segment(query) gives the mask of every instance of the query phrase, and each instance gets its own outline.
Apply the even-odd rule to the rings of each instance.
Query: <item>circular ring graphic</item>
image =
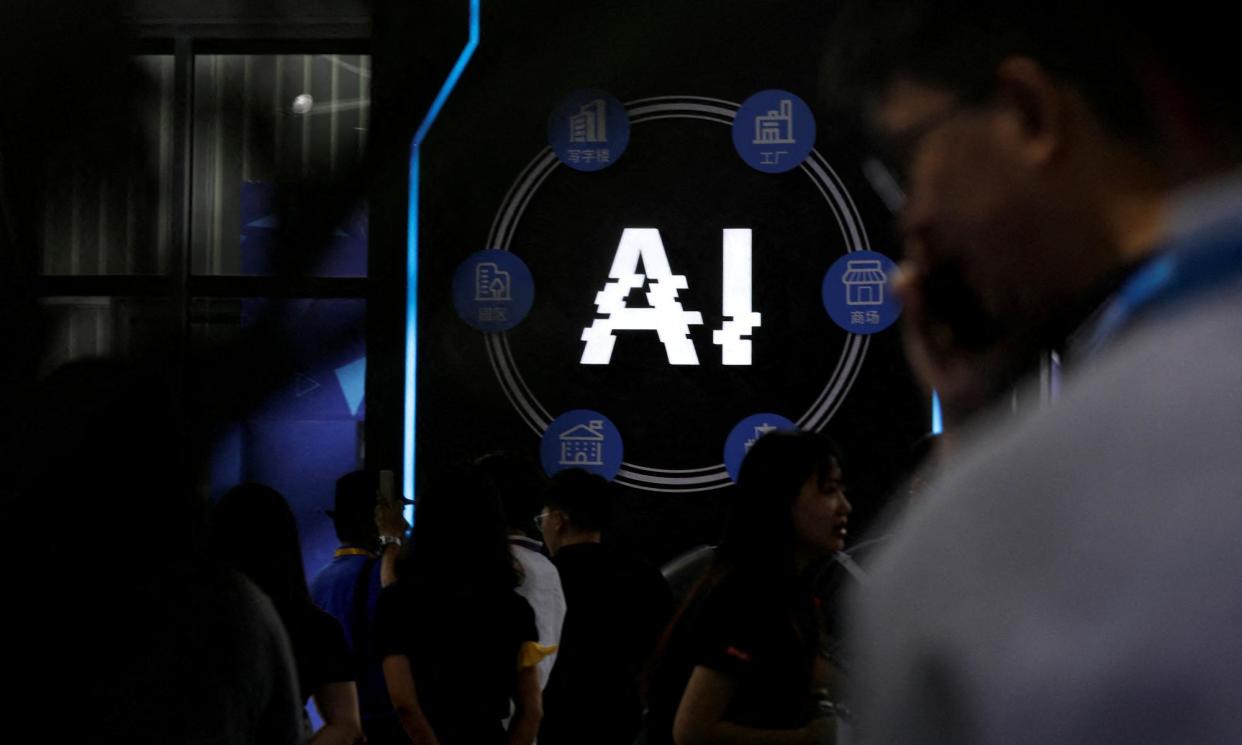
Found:
[[[518,176],[499,207],[488,236],[487,247],[507,251],[523,214],[541,185],[556,168],[562,165],[549,146],[536,155]],[[723,462],[694,469],[659,469],[623,461],[614,482],[645,491],[676,493],[700,492],[728,487],[733,483]],[[843,402],[862,367],[871,338],[849,333],[845,347],[832,373],[818,397],[794,423],[802,430],[822,431]],[[726,100],[692,96],[663,96],[630,101],[625,104],[632,125],[669,119],[701,120],[731,127],[741,104]],[[861,218],[849,192],[820,152],[815,149],[799,167],[811,180],[833,213],[849,252],[870,250],[869,240]],[[489,362],[508,400],[536,435],[542,436],[553,418],[524,381],[512,355],[506,333],[489,333],[484,335]]]

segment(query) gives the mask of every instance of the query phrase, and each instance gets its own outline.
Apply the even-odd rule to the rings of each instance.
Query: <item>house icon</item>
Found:
[[[869,306],[882,305],[884,301],[884,287],[887,282],[887,277],[879,260],[852,260],[847,262],[847,269],[842,278],[842,282],[846,287],[846,304],[850,306]]]
[[[753,427],[753,436],[745,442],[745,450],[748,452],[759,439],[766,434],[777,430],[776,426],[770,425],[765,422],[757,426]]]
[[[603,466],[603,445],[605,438],[603,431],[604,422],[600,420],[591,420],[586,423],[578,425],[560,434],[558,438],[561,446],[559,465],[572,466]]]

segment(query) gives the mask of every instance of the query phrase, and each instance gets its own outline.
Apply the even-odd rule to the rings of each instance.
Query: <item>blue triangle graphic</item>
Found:
[[[295,393],[296,397],[300,398],[308,394],[321,386],[317,381],[310,377],[301,373],[297,373],[295,379]]]
[[[365,394],[366,356],[335,370],[336,375],[346,399],[352,416],[357,416]]]

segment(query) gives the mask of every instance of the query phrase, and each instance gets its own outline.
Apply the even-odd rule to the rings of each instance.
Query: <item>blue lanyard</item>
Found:
[[[1218,232],[1210,238],[1185,247],[1165,251],[1140,268],[1122,287],[1104,309],[1092,331],[1086,346],[1088,356],[1094,355],[1114,340],[1140,317],[1147,317],[1157,311],[1168,313],[1190,300],[1223,287],[1232,281],[1242,279],[1242,231]]]

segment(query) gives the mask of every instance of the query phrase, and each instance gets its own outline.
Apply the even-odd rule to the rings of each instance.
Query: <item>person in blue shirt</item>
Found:
[[[364,731],[370,743],[400,742],[403,735],[390,701],[373,640],[376,605],[381,588],[394,580],[393,568],[406,527],[399,504],[390,504],[380,499],[380,477],[376,471],[359,470],[343,475],[335,485],[334,510],[328,511],[340,543],[331,562],[316,574],[310,585],[312,600],[341,623],[355,663],[359,701]]]

